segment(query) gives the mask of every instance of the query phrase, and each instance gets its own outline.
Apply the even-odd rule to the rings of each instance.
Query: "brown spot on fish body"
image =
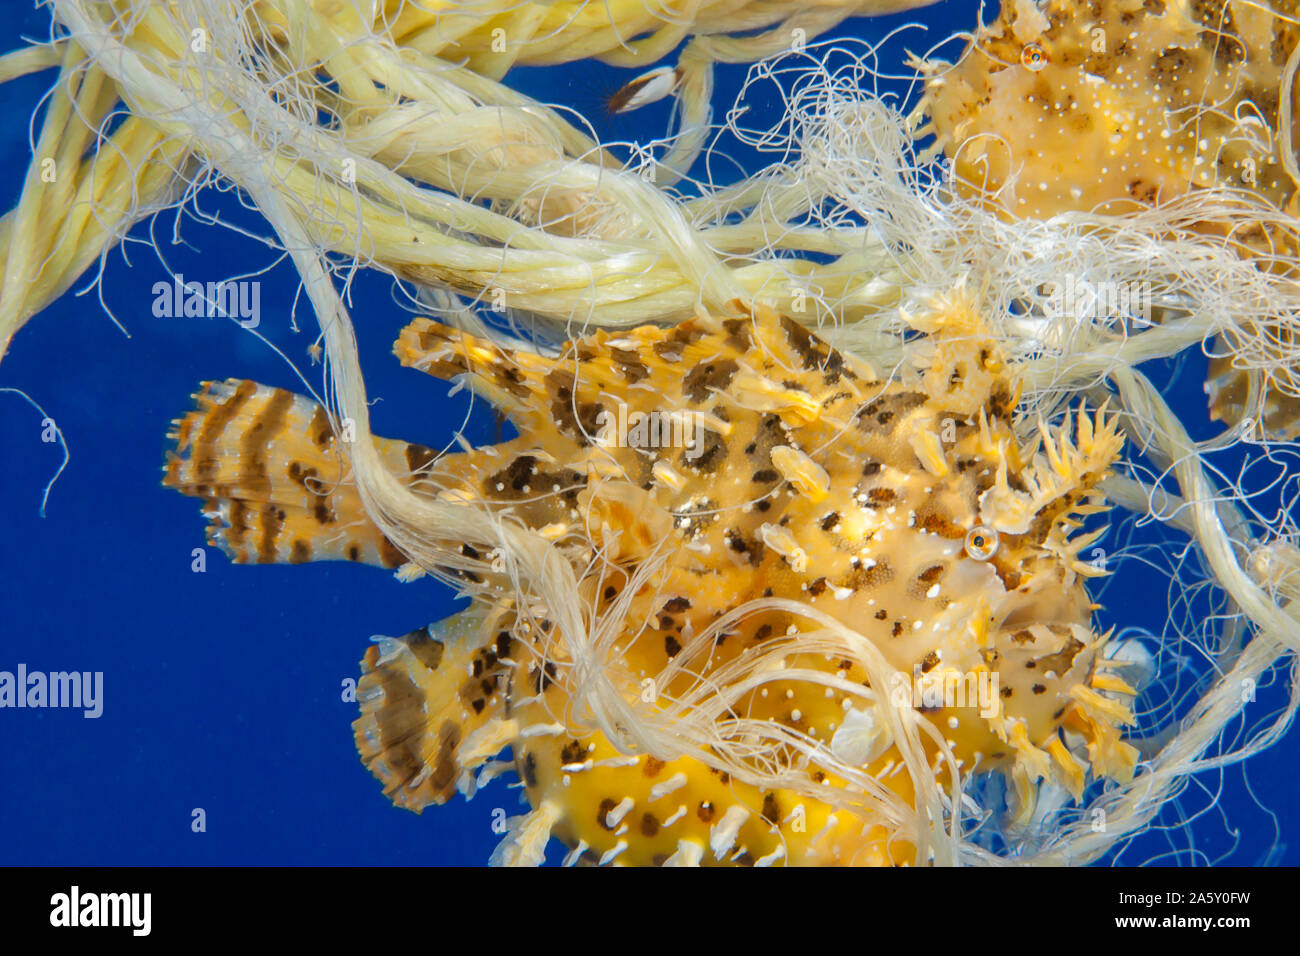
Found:
[[[442,642],[431,637],[426,627],[408,633],[399,639],[424,666],[431,670],[437,670],[441,663],[445,652],[445,646]]]
[[[521,770],[521,776],[526,786],[533,788],[537,786],[536,755],[529,751],[523,758]]]
[[[752,342],[750,331],[750,319],[729,319],[723,321],[722,325],[727,334],[726,343],[742,354],[748,351]]]
[[[518,369],[513,365],[501,360],[492,367],[495,380],[503,389],[517,399],[525,401],[531,397],[531,392]]]
[[[580,429],[578,436],[581,444],[589,444],[592,438],[596,436],[600,429],[601,414],[606,411],[602,404],[594,402],[579,405],[577,412],[577,423]]]
[[[317,404],[308,427],[308,432],[313,444],[322,449],[327,448],[333,439],[333,431],[329,419],[322,406]]]
[[[924,393],[912,391],[897,391],[881,395],[865,405],[857,415],[857,420],[860,427],[867,431],[877,430],[886,435],[891,434],[900,422],[902,416],[927,402],[928,398]]]
[[[787,341],[793,351],[801,360],[805,369],[817,368],[829,351],[828,347],[814,338],[810,331],[798,323],[782,315],[780,322]]]
[[[611,798],[605,798],[600,803],[597,809],[597,819],[600,825],[603,829],[612,831],[614,829],[607,821],[608,815],[618,805],[616,801]]]
[[[1035,661],[1042,670],[1054,672],[1058,676],[1064,676],[1073,665],[1075,659],[1084,646],[1080,641],[1072,637],[1067,640],[1066,646],[1060,651],[1039,658]]]
[[[520,455],[501,471],[491,475],[487,478],[485,490],[490,494],[502,495],[508,497],[520,497],[531,493],[530,482],[535,474],[537,461],[536,457],[531,455]]]
[[[398,549],[385,537],[381,537],[379,544],[380,556],[381,561],[386,568],[395,568],[400,566],[406,562],[406,556]]]
[[[699,472],[710,473],[717,469],[726,458],[726,445],[721,436],[709,429],[703,428],[696,431],[696,447],[685,449],[680,456],[680,463],[683,468],[688,468]],[[703,450],[697,450],[702,442]]]
[[[669,342],[661,341],[653,343],[651,347],[653,352],[662,360],[670,364],[676,364],[682,360],[682,355],[680,346],[674,342]]]
[[[725,390],[738,370],[737,362],[730,359],[712,361],[696,366],[685,378],[682,383],[683,393],[694,402],[701,403],[705,401],[712,390]]]
[[[883,558],[870,567],[855,566],[845,578],[844,585],[854,590],[860,590],[877,587],[892,581],[895,576],[895,571],[887,559]]]
[[[536,691],[540,694],[545,692],[548,688],[554,684],[558,671],[555,662],[547,660],[534,673]]]
[[[637,352],[628,349],[616,348],[610,348],[609,352],[613,362],[618,365],[626,380],[631,383],[636,383],[650,376],[650,372]]]
[[[412,443],[407,445],[405,455],[408,467],[412,473],[424,471],[429,464],[437,458],[437,453],[432,449],[420,444]]]

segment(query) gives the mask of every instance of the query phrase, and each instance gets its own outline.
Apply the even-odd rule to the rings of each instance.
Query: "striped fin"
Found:
[[[445,803],[459,788],[473,793],[469,780],[475,765],[486,761],[470,753],[462,760],[462,743],[492,721],[503,722],[506,676],[514,665],[509,656],[514,642],[508,630],[481,623],[481,611],[473,609],[398,638],[377,637],[363,659],[357,697],[362,713],[352,726],[361,760],[382,783],[385,793],[395,804],[418,813],[428,805]]]
[[[344,454],[324,408],[303,396],[247,381],[203,382],[194,410],[174,422],[168,436],[175,444],[164,466],[163,485],[204,501],[204,515],[210,519],[206,539],[237,563],[300,563],[310,560],[348,560],[389,568],[400,566],[406,559],[367,518]],[[431,461],[435,453],[423,446],[379,439],[380,454],[395,473],[413,475]]]

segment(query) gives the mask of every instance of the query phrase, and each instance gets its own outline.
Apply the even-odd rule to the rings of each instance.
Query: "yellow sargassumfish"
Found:
[[[1122,445],[1105,414],[1080,411],[1026,443],[1011,431],[1018,386],[963,295],[954,293],[911,321],[924,336],[908,365],[887,378],[789,319],[736,307],[733,314],[572,340],[556,358],[502,348],[423,318],[405,328],[395,348],[401,361],[444,379],[462,377],[512,418],[518,439],[443,457],[421,446],[379,439],[383,462],[415,492],[483,508],[544,535],[571,562],[588,617],[606,630],[606,674],[633,716],[696,733],[674,753],[623,752],[591,720],[569,638],[545,616],[520,613],[516,589],[492,554],[473,542],[446,541],[446,566],[429,569],[475,596],[472,609],[448,621],[376,643],[365,653],[355,734],[362,758],[396,804],[417,811],[475,787],[508,765],[494,759],[508,747],[533,811],[512,821],[494,862],[538,863],[552,834],[571,848],[569,860],[637,865],[923,864],[917,792],[960,773],[1005,773],[1021,819],[1031,814],[1039,781],[1052,776],[1079,798],[1090,774],[1130,779],[1137,753],[1119,739],[1132,691],[1106,667],[1084,579],[1099,572],[1079,557],[1092,535],[1070,535],[1103,504],[1096,488]],[[240,563],[354,560],[393,569],[408,560],[368,518],[329,416],[311,400],[246,381],[205,383],[194,410],[176,422],[164,484],[204,500],[211,541]]]

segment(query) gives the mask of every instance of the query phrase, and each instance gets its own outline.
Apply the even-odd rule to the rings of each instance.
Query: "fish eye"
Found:
[[[1048,63],[1047,55],[1040,45],[1033,43],[1025,45],[1022,49],[1021,60],[1023,67],[1036,72],[1042,70]]]
[[[968,556],[977,561],[985,561],[991,558],[997,551],[999,544],[998,531],[982,525],[973,528],[969,531],[965,539],[965,550]]]

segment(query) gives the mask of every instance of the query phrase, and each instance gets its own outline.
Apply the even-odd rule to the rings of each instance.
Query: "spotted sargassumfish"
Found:
[[[395,804],[419,812],[514,766],[533,809],[512,820],[493,862],[538,863],[552,835],[570,848],[569,861],[634,865],[927,863],[926,816],[915,808],[960,775],[1006,774],[1015,815],[1028,819],[1040,784],[1050,778],[1078,798],[1094,777],[1132,778],[1137,752],[1120,738],[1133,692],[1107,662],[1084,580],[1099,571],[1080,558],[1083,519],[1105,508],[1098,488],[1122,443],[1105,411],[1073,413],[1025,441],[1012,430],[1018,387],[967,298],[956,291],[909,319],[921,335],[908,364],[887,377],[787,318],[735,306],[735,313],[572,340],[556,358],[513,351],[421,318],[404,329],[394,351],[405,365],[467,383],[512,418],[518,439],[442,457],[421,446],[378,439],[383,463],[414,492],[487,510],[547,538],[571,565],[607,690],[604,723],[592,717],[591,676],[576,665],[572,638],[525,600],[483,542],[446,541],[446,564],[429,569],[475,596],[472,608],[451,620],[377,642],[365,653],[355,734],[361,756]],[[194,410],[176,422],[164,484],[204,500],[209,539],[239,563],[353,560],[395,569],[408,560],[367,517],[344,448],[323,409],[307,399],[242,380],[204,384]],[[602,732],[650,727],[651,753]]]

